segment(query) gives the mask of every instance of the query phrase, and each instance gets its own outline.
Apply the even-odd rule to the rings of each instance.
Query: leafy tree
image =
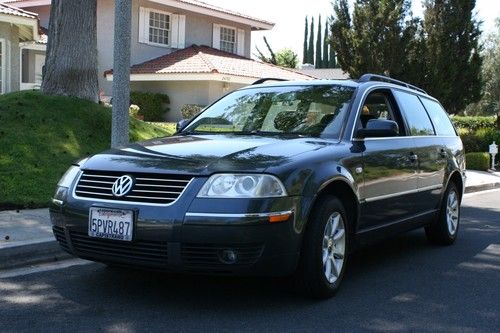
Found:
[[[279,50],[276,54],[277,65],[284,67],[292,68],[296,68],[298,64],[298,55],[294,53],[291,49],[287,48],[286,48]]]
[[[333,4],[335,15],[332,19],[331,34],[336,37],[329,40],[337,55],[337,60],[342,68],[354,78],[368,72],[388,75],[402,79],[407,79],[406,71],[412,58],[406,55],[416,53],[412,48],[419,44],[414,42],[418,28],[418,20],[412,17],[410,8],[411,4],[410,0],[357,0],[354,5],[354,10],[351,17],[347,0],[335,0]]]
[[[496,31],[488,35],[485,40],[483,53],[482,76],[483,81],[482,92],[482,96],[479,102],[470,104],[466,107],[465,112],[468,115],[496,115],[500,121],[500,16],[496,21]]]
[[[308,48],[308,52],[307,63],[313,64],[314,66],[314,49],[315,51],[314,44],[314,17],[312,17],[311,20],[310,31]]]
[[[266,46],[270,54],[270,56],[267,56],[262,53],[258,47],[256,47],[257,55],[257,56],[261,61],[272,64],[277,65],[277,61],[276,56],[268,42],[266,37],[264,35],[263,39]]]
[[[97,102],[98,98],[97,43],[96,17],[97,0],[80,1],[76,0],[52,0],[49,27],[49,32],[47,50],[47,56],[45,64],[41,89],[45,95],[70,96]]]
[[[291,49],[287,48],[282,49],[275,53],[268,42],[266,37],[263,37],[266,46],[269,52],[270,56],[267,56],[261,52],[258,48],[256,48],[257,52],[257,56],[261,61],[275,65],[291,68],[296,68],[298,64],[298,55],[294,53]]]
[[[321,68],[323,67],[322,56],[322,49],[323,41],[322,34],[321,19],[321,15],[319,15],[318,21],[318,25],[317,38],[316,45],[315,60],[316,68]]]
[[[305,30],[304,34],[303,53],[303,63],[307,63],[308,57],[308,41],[307,43],[308,35],[308,18],[306,15],[305,20]]]
[[[459,112],[468,104],[479,100],[481,92],[481,70],[482,58],[480,54],[481,50],[479,43],[480,32],[479,23],[473,18],[473,11],[475,7],[475,0],[428,0],[423,3],[425,7],[424,16],[424,31],[426,38],[427,79],[425,83],[425,88],[443,103],[448,112],[454,114]]]

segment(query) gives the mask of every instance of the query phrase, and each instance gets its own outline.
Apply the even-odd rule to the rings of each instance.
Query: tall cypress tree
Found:
[[[307,63],[315,65],[314,64],[314,17],[312,17],[311,20],[309,36],[308,50],[307,55],[308,53]]]
[[[323,52],[322,67],[325,68],[329,68],[329,48],[328,39],[329,41],[328,32],[328,20],[326,20],[325,25],[325,29],[323,43]]]
[[[321,68],[323,67],[322,56],[322,49],[323,41],[322,34],[321,19],[321,15],[320,13],[318,20],[318,28],[316,45],[315,60],[316,68]]]
[[[330,45],[328,64],[328,68],[337,68],[336,54],[331,44]]]
[[[481,48],[479,44],[480,33],[479,24],[473,17],[473,13],[475,6],[475,0],[426,0],[424,4],[424,26],[427,66],[427,78],[425,86],[429,93],[439,99],[449,113],[453,114],[459,112],[468,104],[480,99],[481,83],[480,74],[482,62],[482,58],[480,54]]]
[[[303,51],[303,63],[307,63],[308,57],[308,18],[306,15],[305,20],[305,30],[304,34]]]

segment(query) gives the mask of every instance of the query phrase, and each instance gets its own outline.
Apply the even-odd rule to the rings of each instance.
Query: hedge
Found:
[[[451,119],[455,126],[459,129],[465,129],[471,132],[475,131],[479,129],[496,129],[496,116],[452,116]]]
[[[158,93],[143,92],[133,91],[130,95],[130,103],[139,106],[140,110],[139,110],[138,114],[144,116],[144,121],[155,122],[155,121],[159,122],[164,121],[164,115],[170,109],[165,107],[165,105],[170,103],[169,97],[167,95]]]
[[[490,156],[488,153],[484,152],[471,152],[473,153],[468,153],[465,155],[466,161],[466,168],[469,170],[476,170],[485,171],[489,169],[490,165]]]

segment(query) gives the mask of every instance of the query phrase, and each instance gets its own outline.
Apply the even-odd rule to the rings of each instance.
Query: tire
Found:
[[[349,232],[349,224],[345,210],[340,200],[334,196],[325,196],[320,198],[311,215],[306,231],[298,268],[294,278],[295,285],[302,294],[317,298],[328,298],[333,296],[338,290],[345,272],[345,268],[347,263],[350,237]]]
[[[450,245],[454,243],[458,233],[460,218],[460,196],[457,188],[454,183],[449,183],[442,200],[439,214],[435,220],[429,225],[425,227],[425,231],[427,238],[432,244],[441,245]]]

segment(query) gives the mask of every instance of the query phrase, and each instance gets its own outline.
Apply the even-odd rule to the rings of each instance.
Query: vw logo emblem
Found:
[[[112,191],[113,195],[117,197],[121,197],[127,194],[132,188],[134,182],[132,177],[127,175],[124,175],[117,179],[114,183],[112,187]]]

